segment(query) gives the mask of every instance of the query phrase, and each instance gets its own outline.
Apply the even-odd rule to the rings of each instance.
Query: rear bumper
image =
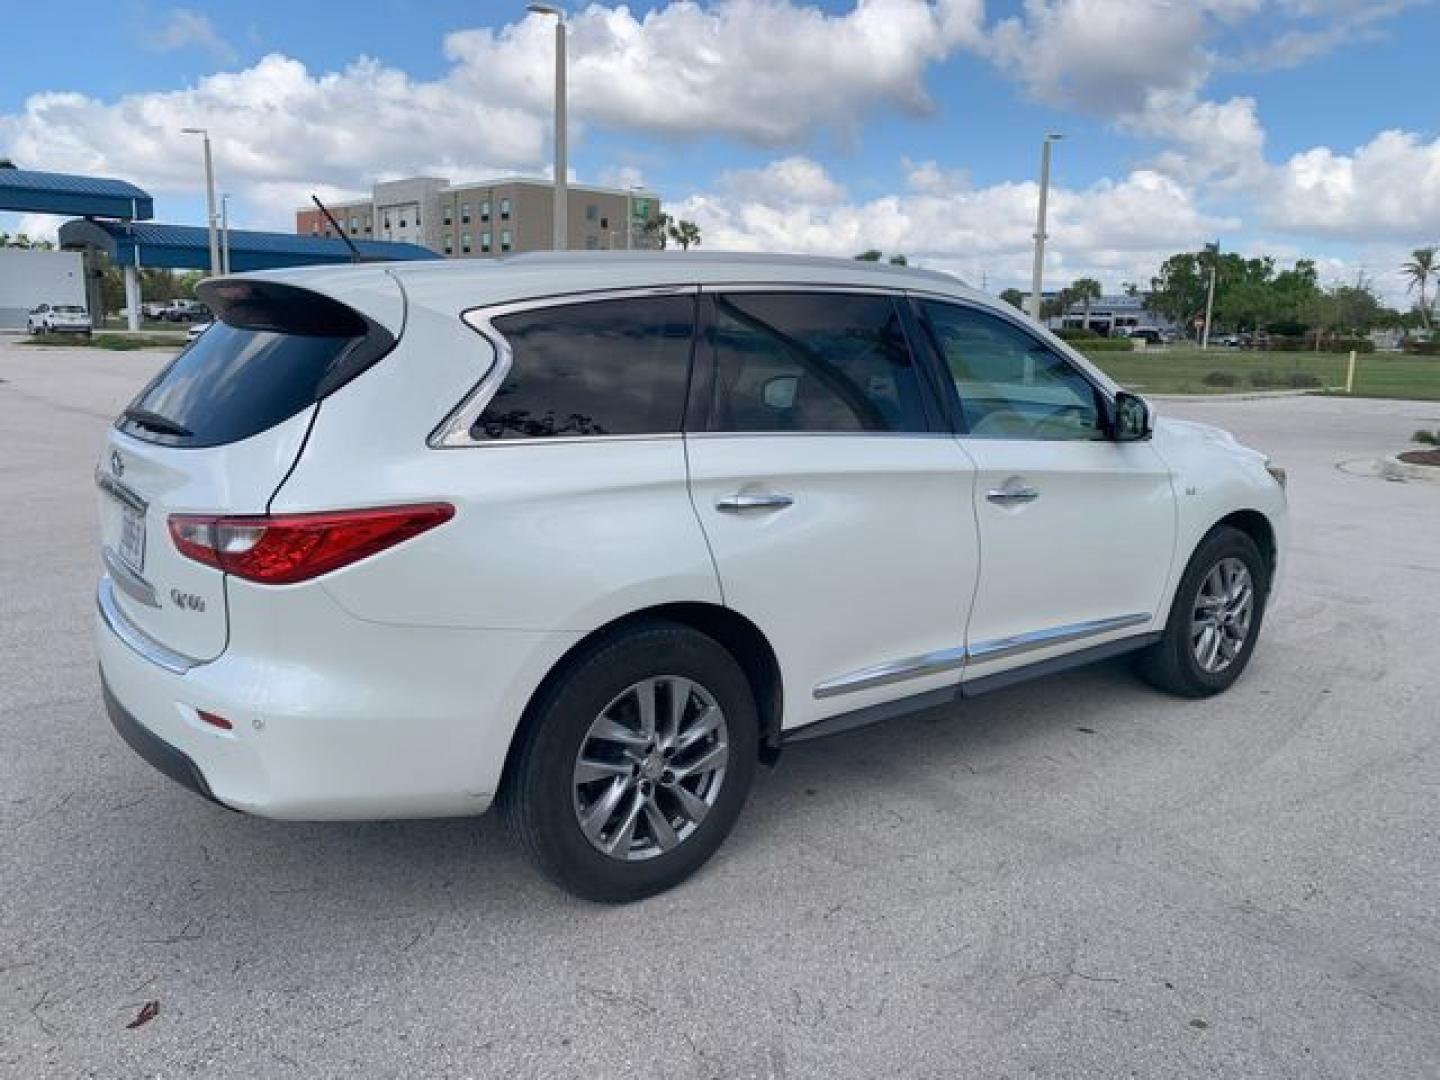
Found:
[[[119,735],[139,756],[160,772],[189,790],[218,805],[224,805],[214,796],[202,772],[188,756],[143,727],[116,699],[105,679],[102,670],[101,681],[105,705],[112,724]]]
[[[514,728],[533,689],[574,640],[574,635],[400,626],[364,622],[345,613],[318,588],[265,589],[234,582],[228,585],[232,640],[222,655],[210,662],[166,665],[134,627],[115,623],[115,611],[97,613],[96,638],[107,708],[120,736],[144,759],[171,778],[228,808],[265,817],[298,820],[354,820],[475,815],[486,810],[498,786]],[[226,731],[202,720],[201,711],[223,717],[233,725]],[[101,596],[111,583],[102,577]]]

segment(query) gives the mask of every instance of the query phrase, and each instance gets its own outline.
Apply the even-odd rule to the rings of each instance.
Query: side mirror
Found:
[[[1138,395],[1125,391],[1121,391],[1116,394],[1113,406],[1112,438],[1118,442],[1141,441],[1150,438],[1153,430],[1153,417],[1148,403]]]

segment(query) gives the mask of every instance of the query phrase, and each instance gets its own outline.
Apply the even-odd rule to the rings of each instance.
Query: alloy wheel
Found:
[[[1201,669],[1210,674],[1217,674],[1228,668],[1240,654],[1249,635],[1254,609],[1254,583],[1250,571],[1241,559],[1229,557],[1219,561],[1203,578],[1194,605],[1191,628],[1191,641],[1194,658]]]
[[[658,857],[685,842],[698,828],[716,802],[724,781],[729,752],[729,734],[725,715],[714,696],[703,685],[681,676],[657,676],[636,682],[621,692],[595,717],[579,747],[573,774],[573,806],[581,831],[596,849],[617,860],[634,861]]]

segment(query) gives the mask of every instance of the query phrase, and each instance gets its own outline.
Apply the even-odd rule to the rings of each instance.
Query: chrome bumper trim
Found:
[[[97,605],[102,619],[108,629],[127,646],[145,659],[168,671],[177,674],[184,674],[203,662],[179,653],[157,642],[131,623],[116,602],[112,580],[108,574],[101,577],[97,593]]]

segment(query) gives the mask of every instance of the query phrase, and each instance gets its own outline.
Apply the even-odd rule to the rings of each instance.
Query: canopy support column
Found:
[[[134,265],[125,265],[123,269],[124,275],[125,298],[127,314],[127,326],[130,331],[136,331],[140,330],[141,308],[142,299],[138,268]]]

